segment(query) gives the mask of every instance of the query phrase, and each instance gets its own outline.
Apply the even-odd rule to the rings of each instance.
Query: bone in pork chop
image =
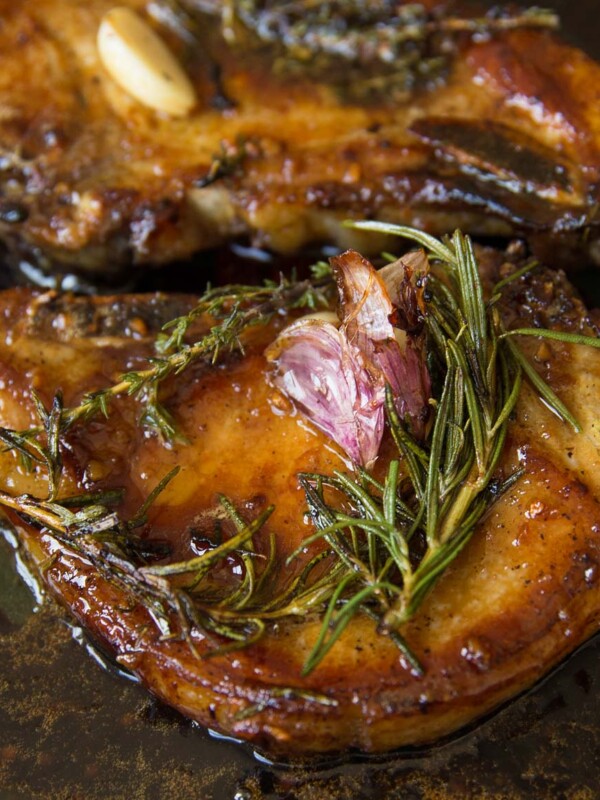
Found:
[[[367,217],[418,225],[438,234],[460,226],[465,232],[495,236],[526,235],[533,245],[552,253],[552,264],[574,248],[596,259],[594,210],[598,203],[600,126],[597,113],[600,66],[540,27],[535,16],[512,12],[521,22],[511,31],[510,14],[490,11],[476,37],[455,22],[464,18],[458,3],[328,3],[325,22],[320,3],[235,3],[126,0],[121,2],[156,28],[190,77],[198,101],[187,117],[169,117],[141,104],[119,86],[100,62],[96,41],[101,20],[114,4],[108,0],[1,0],[0,59],[0,234],[13,259],[29,261],[47,270],[90,271],[109,277],[132,264],[164,264],[243,235],[259,246],[290,252],[312,242],[338,242],[375,250],[380,243],[351,234],[339,225],[345,218]],[[416,40],[405,46],[401,34],[412,27]]]
[[[277,313],[268,325],[246,330],[243,353],[224,354],[217,365],[203,358],[163,383],[160,399],[178,425],[180,437],[168,445],[143,428],[139,413],[152,407],[152,395],[111,400],[108,417],[81,418],[60,435],[58,501],[39,503],[49,493],[48,468],[27,442],[3,437],[9,448],[0,454],[2,495],[23,547],[53,593],[94,637],[162,699],[204,725],[287,755],[357,748],[372,752],[431,741],[463,726],[531,685],[596,630],[600,617],[599,558],[600,439],[599,435],[600,353],[591,347],[521,338],[522,351],[577,418],[583,430],[578,434],[541,403],[530,384],[523,384],[489,492],[498,494],[499,480],[514,475],[502,496],[493,497],[473,536],[406,624],[399,628],[408,652],[366,612],[354,615],[336,643],[311,671],[304,668],[322,627],[323,599],[318,590],[335,571],[333,552],[305,516],[307,497],[297,475],[349,473],[336,445],[303,421],[271,386],[264,350],[289,320]],[[11,289],[1,296],[0,420],[7,429],[22,431],[39,424],[38,395],[47,410],[60,388],[65,409],[87,401],[85,395],[115,383],[121,374],[147,369],[156,332],[166,320],[190,310],[191,299],[159,296],[88,299]],[[508,327],[545,326],[553,330],[595,335],[595,327],[563,275],[539,270],[505,284],[501,313]],[[500,255],[483,253],[487,285],[515,271]],[[125,490],[116,497],[118,517],[92,511],[113,490]],[[140,514],[140,505],[175,466],[180,470]],[[374,473],[380,480],[393,448],[385,438]],[[49,444],[58,421],[56,400],[54,411],[43,412]],[[262,596],[262,627],[255,622],[248,597]],[[287,592],[290,599],[284,615],[276,599]],[[247,627],[232,624],[248,608]],[[194,339],[206,329],[206,320],[198,319]],[[218,553],[208,574],[205,556]],[[23,464],[24,450],[33,456],[33,464]],[[403,478],[397,488],[409,503]],[[65,497],[89,495],[68,505]],[[346,558],[352,554],[352,538],[347,539]],[[260,521],[249,537],[247,524]],[[176,565],[193,561],[183,573]]]

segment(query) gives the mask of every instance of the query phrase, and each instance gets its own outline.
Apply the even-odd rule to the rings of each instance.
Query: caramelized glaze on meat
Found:
[[[184,639],[163,638],[145,609],[84,559],[50,536],[13,517],[21,542],[51,590],[86,628],[160,698],[207,726],[286,755],[358,748],[372,752],[428,742],[457,730],[534,683],[597,629],[600,618],[600,433],[599,424],[600,356],[595,349],[532,341],[524,345],[539,370],[580,420],[584,432],[575,435],[524,388],[511,426],[501,468],[506,471],[520,465],[526,471],[513,488],[493,505],[466,549],[450,567],[403,633],[424,666],[424,675],[417,676],[390,640],[366,617],[356,617],[321,664],[305,678],[300,675],[321,623],[315,616],[283,619],[270,627],[264,639],[248,648],[204,659],[196,657]],[[227,358],[220,366],[197,365],[169,383],[164,399],[189,441],[169,447],[140,431],[137,402],[119,399],[110,417],[75,426],[64,439],[64,495],[103,488],[126,487],[123,514],[131,515],[163,475],[177,463],[182,469],[151,509],[145,536],[171,545],[170,561],[193,555],[194,532],[217,505],[217,491],[228,495],[242,514],[250,518],[272,501],[277,508],[257,539],[259,550],[271,531],[277,536],[278,568],[273,591],[290,577],[284,559],[311,531],[304,519],[305,501],[296,476],[300,470],[331,473],[341,462],[324,437],[273,405],[262,352],[276,330],[256,328],[244,356]],[[191,300],[157,296],[91,300],[14,290],[2,294],[0,328],[0,422],[21,430],[36,421],[30,392],[35,389],[47,403],[59,387],[70,405],[88,391],[107,385],[121,370],[139,367],[150,353],[153,329],[167,317],[185,310]],[[577,333],[593,330],[584,309],[561,274],[541,271],[512,285],[505,313],[511,325],[543,324]],[[46,494],[44,473],[25,473],[13,453],[1,453],[0,485],[10,493]],[[193,637],[200,656],[213,648],[199,629]],[[503,259],[488,255],[488,269],[496,272]],[[329,704],[316,703],[309,693],[327,696]]]
[[[187,119],[170,119],[138,104],[113,82],[99,62],[95,41],[101,16],[114,5],[112,0],[1,0],[0,59],[0,234],[14,257],[26,257],[45,268],[86,269],[109,275],[132,263],[160,265],[243,234],[264,247],[290,252],[312,241],[336,241],[363,249],[379,247],[372,238],[367,241],[339,226],[345,218],[365,216],[408,223],[442,233],[455,227],[483,235],[524,234],[556,260],[574,247],[597,259],[594,213],[598,200],[600,123],[597,115],[600,66],[546,31],[524,29],[481,38],[458,37],[449,67],[439,80],[404,99],[380,93],[373,99],[348,99],[325,71],[318,74],[280,71],[270,48],[246,48],[243,40],[222,41],[219,2],[186,3],[212,12],[198,15],[192,35],[152,21],[185,67],[196,89],[199,103]],[[169,20],[167,3],[124,0],[126,6]],[[438,12],[449,4],[426,3]]]

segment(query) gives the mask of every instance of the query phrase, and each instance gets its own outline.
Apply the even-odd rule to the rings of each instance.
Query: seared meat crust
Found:
[[[313,617],[281,620],[257,644],[235,652],[198,660],[184,640],[162,638],[148,612],[86,560],[15,517],[20,540],[52,591],[90,632],[159,697],[205,725],[287,755],[332,751],[352,747],[375,751],[428,742],[454,731],[531,685],[596,630],[600,621],[600,435],[598,425],[600,354],[589,348],[531,341],[525,344],[534,363],[579,419],[584,433],[573,434],[524,387],[510,431],[500,471],[524,467],[525,475],[492,508],[467,546],[402,633],[425,667],[424,676],[416,676],[394,645],[365,617],[356,617],[319,667],[304,679],[300,672],[321,624]],[[309,431],[292,416],[273,412],[262,351],[276,330],[256,330],[244,356],[215,367],[200,365],[169,384],[166,401],[190,442],[169,448],[140,432],[136,402],[120,400],[109,418],[71,429],[64,446],[65,495],[122,485],[127,491],[123,512],[130,516],[169,468],[179,463],[182,471],[151,508],[146,537],[171,544],[173,561],[194,554],[194,531],[216,507],[216,492],[226,493],[241,511],[253,516],[273,500],[277,509],[260,534],[259,548],[271,531],[276,534],[279,563],[276,585],[290,578],[284,561],[310,531],[303,521],[304,501],[296,476],[299,471],[331,472],[340,463],[319,432]],[[59,297],[15,290],[2,294],[0,349],[0,423],[20,430],[35,422],[31,392],[34,387],[48,403],[58,387],[69,404],[112,380],[117,372],[139,366],[150,352],[151,327],[190,301],[155,297],[112,300]],[[539,272],[512,285],[505,310],[512,325],[544,324],[574,332],[593,331],[584,308],[560,273]],[[25,473],[13,453],[1,453],[0,486],[12,493],[46,494],[46,482],[41,473]],[[201,656],[214,646],[199,630],[193,640]],[[496,276],[503,259],[487,256],[487,277]],[[309,693],[327,697],[329,705],[316,702]]]
[[[370,217],[409,223],[442,233],[455,227],[482,235],[526,234],[537,247],[550,249],[554,263],[564,250],[579,249],[586,259],[597,257],[594,211],[598,203],[600,122],[597,114],[600,67],[589,58],[545,31],[523,29],[476,40],[464,36],[455,39],[455,53],[445,77],[403,99],[384,92],[359,100],[347,96],[326,72],[281,71],[270,47],[246,47],[245,40],[222,41],[219,2],[186,3],[212,12],[198,15],[191,34],[163,23],[159,30],[184,65],[196,88],[199,103],[188,119],[170,119],[141,106],[117,86],[100,65],[95,42],[101,16],[114,5],[108,0],[0,0],[0,234],[13,257],[29,259],[46,269],[89,270],[109,275],[131,264],[158,264],[182,258],[242,234],[269,248],[290,252],[312,241],[333,241],[375,250],[381,243],[352,234],[339,226],[348,217]],[[173,4],[126,0],[124,4],[145,13],[150,7],[165,21]],[[427,7],[450,14],[453,5],[429,2]]]

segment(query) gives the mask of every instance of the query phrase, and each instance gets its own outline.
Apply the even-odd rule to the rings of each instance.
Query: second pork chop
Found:
[[[600,83],[600,68],[593,60],[525,19],[511,32],[493,27],[494,14],[484,19],[485,36],[461,33],[434,34],[461,17],[459,5],[445,3],[409,4],[430,33],[422,58],[436,65],[430,80],[422,79],[397,92],[398,66],[371,64],[365,54],[345,61],[330,55],[292,63],[279,44],[285,37],[286,16],[275,9],[263,26],[259,3],[245,18],[249,32],[223,22],[225,11],[237,5],[213,2],[185,4],[128,0],[125,4],[160,33],[190,77],[198,101],[187,118],[172,118],[139,104],[111,78],[99,59],[96,39],[101,20],[113,5],[107,0],[80,3],[73,0],[2,0],[0,39],[0,234],[15,262],[22,259],[42,268],[93,272],[109,278],[134,265],[159,265],[243,235],[259,246],[290,252],[312,242],[352,243],[375,250],[377,241],[350,234],[339,224],[348,217],[371,217],[417,225],[440,233],[458,226],[467,232],[495,236],[524,235],[549,254],[554,264],[574,248],[587,261],[597,259],[595,214],[600,163],[600,129],[594,92]],[[372,36],[401,29],[402,2],[370,22]],[[357,33],[349,28],[336,45],[340,53],[349,48]],[[272,26],[272,42],[251,36]],[[309,15],[304,40],[312,35]]]

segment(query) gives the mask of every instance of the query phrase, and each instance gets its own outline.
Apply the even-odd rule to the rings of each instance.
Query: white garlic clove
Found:
[[[98,29],[97,48],[103,65],[114,80],[130,95],[146,106],[173,116],[186,116],[197,102],[193,85],[177,60],[165,43],[145,21],[134,10],[124,7],[115,7],[105,14]]]

